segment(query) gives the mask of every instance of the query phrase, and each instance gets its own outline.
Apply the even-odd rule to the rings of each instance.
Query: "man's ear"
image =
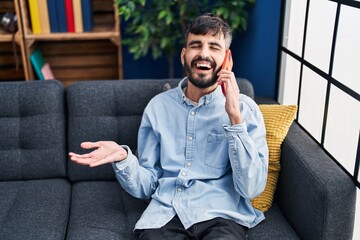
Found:
[[[185,61],[184,57],[185,59],[185,56],[186,48],[182,48],[181,55],[180,56],[182,65],[184,65]]]

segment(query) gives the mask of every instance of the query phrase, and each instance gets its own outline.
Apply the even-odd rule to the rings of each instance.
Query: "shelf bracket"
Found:
[[[115,45],[118,47],[120,47],[120,44],[119,37],[110,37],[110,41]]]
[[[35,40],[36,39],[28,39],[27,38],[26,43],[27,48],[29,48],[34,44]]]

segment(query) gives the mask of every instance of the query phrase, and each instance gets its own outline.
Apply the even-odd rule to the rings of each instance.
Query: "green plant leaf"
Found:
[[[169,12],[165,9],[161,11],[160,11],[158,15],[158,20],[160,20],[166,17],[168,13]]]
[[[118,8],[118,14],[120,15],[124,15],[127,10],[126,6],[122,6]]]
[[[135,6],[136,7],[134,2],[133,1],[129,1],[127,4],[128,10],[132,12],[133,11],[135,10]]]

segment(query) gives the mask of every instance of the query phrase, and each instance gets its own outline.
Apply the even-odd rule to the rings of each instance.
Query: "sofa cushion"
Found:
[[[69,87],[67,93],[69,117],[68,122],[69,135],[68,140],[69,151],[79,153],[85,153],[86,151],[80,148],[80,143],[86,141],[98,141],[103,140],[110,141],[114,141],[120,144],[126,144],[135,151],[137,143],[137,134],[144,108],[152,97],[163,90],[164,81],[150,81],[122,81],[99,81],[79,82],[74,84]],[[116,180],[111,165],[105,165],[94,168],[79,165],[69,160],[68,168],[69,170],[68,174],[71,181],[90,180]]]
[[[131,196],[123,190],[118,182],[112,181],[94,182],[82,182],[74,183],[72,193],[72,210],[70,215],[70,219],[67,239],[72,240],[76,240],[119,239],[123,240],[130,239],[136,239],[133,233],[133,230],[136,222],[140,217],[148,204],[143,201],[135,198]]]
[[[68,122],[68,145],[69,151],[79,153],[89,152],[80,148],[80,143],[86,141],[98,141],[102,140],[111,141],[127,145],[136,153],[138,127],[139,128],[143,111],[149,101],[157,94],[165,90],[163,88],[173,88],[177,86],[180,80],[165,79],[161,80],[142,80],[102,81],[90,81],[78,82],[67,88],[67,97],[69,117]],[[68,173],[70,181],[95,180],[116,180],[111,165],[104,165],[94,168],[79,165],[69,160],[68,167]],[[245,79],[238,79],[238,83],[242,93],[254,98],[254,92],[251,83]]]
[[[74,183],[72,193],[72,208],[67,237],[68,240],[77,239],[75,240],[117,239],[125,240],[130,239],[138,239],[133,233],[135,224],[148,204],[141,200],[134,198],[125,192],[117,182],[107,181],[82,182]],[[275,202],[271,208],[265,214],[266,219],[254,228],[248,230],[248,239],[287,239],[291,240],[300,239],[286,220],[278,206]]]
[[[66,176],[66,154],[65,131],[64,100],[64,87],[59,81],[32,81],[30,82],[6,82],[0,84],[0,174],[0,180],[24,180]]]
[[[266,128],[266,138],[269,151],[269,156],[268,177],[266,185],[264,192],[257,197],[251,200],[254,207],[264,212],[268,210],[271,206],[276,188],[280,170],[280,165],[281,145],[284,140],[293,121],[295,117],[297,109],[297,106],[293,105],[263,104],[259,105],[261,111],[263,115]]]
[[[293,240],[300,239],[300,238],[289,224],[278,206],[275,201],[272,206],[265,214],[265,220],[263,221],[255,227],[248,230],[247,234],[249,240],[259,240],[257,239],[265,240],[270,239]]]
[[[70,201],[71,191],[69,181],[62,179],[50,179],[48,180],[12,181],[0,182],[0,190],[1,194],[0,203],[0,239],[17,240],[15,239],[40,240],[64,239],[65,237],[68,219],[68,215],[70,210]]]

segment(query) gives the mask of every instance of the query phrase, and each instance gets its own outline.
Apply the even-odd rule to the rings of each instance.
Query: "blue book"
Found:
[[[58,20],[59,32],[66,32],[68,31],[67,27],[66,14],[65,8],[65,4],[64,0],[54,0],[52,1],[56,1],[57,11]]]
[[[93,11],[92,4],[92,0],[81,0],[82,4],[82,10],[83,26],[83,30],[84,32],[88,32],[92,31],[93,25],[93,16],[92,9]]]
[[[59,32],[60,30],[59,31],[58,17],[56,5],[56,1],[52,0],[47,0],[48,10],[50,24],[50,28],[51,32]]]

